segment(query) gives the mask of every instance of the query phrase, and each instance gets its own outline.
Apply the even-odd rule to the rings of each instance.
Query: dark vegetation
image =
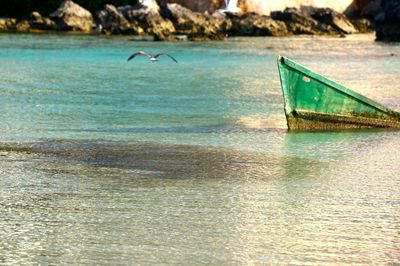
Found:
[[[32,11],[37,11],[42,14],[46,16],[55,11],[60,5],[63,0],[0,0],[0,17],[16,17],[20,18],[29,16]],[[80,5],[86,9],[94,13],[98,10],[102,10],[105,4],[112,4],[116,6],[131,5],[136,3],[136,0],[74,0],[74,2]]]

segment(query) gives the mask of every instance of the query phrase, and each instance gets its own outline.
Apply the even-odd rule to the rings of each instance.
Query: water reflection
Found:
[[[312,160],[297,158],[283,157],[261,153],[237,151],[198,146],[142,143],[119,143],[91,141],[59,141],[28,144],[9,143],[3,144],[0,148],[3,152],[11,152],[15,151],[53,156],[65,163],[80,165],[84,164],[92,167],[125,169],[139,171],[158,173],[163,173],[163,178],[183,179],[200,178],[246,179],[251,178],[270,177],[281,178],[282,168],[273,168],[291,166],[296,168],[303,163],[312,164]]]
[[[94,263],[99,260],[112,264],[124,262],[147,263],[183,263],[189,259],[196,264],[220,262],[243,263],[269,263],[291,261],[296,264],[349,263],[388,262],[390,258],[383,258],[378,247],[384,245],[386,251],[393,255],[397,244],[387,244],[387,239],[396,236],[399,223],[397,216],[398,186],[387,186],[387,182],[398,183],[397,179],[376,180],[373,185],[366,183],[365,175],[350,162],[346,166],[345,159],[339,171],[337,160],[330,162],[321,157],[308,159],[297,156],[283,156],[254,152],[246,152],[202,146],[88,141],[59,141],[26,144],[9,143],[1,145],[2,160],[1,229],[3,257],[6,262],[69,263]],[[310,146],[309,136],[300,134],[287,134],[286,143],[287,150]],[[340,134],[329,137],[316,135],[321,151],[349,139]],[[368,151],[367,147],[386,148],[382,137],[361,145],[366,136],[350,140],[359,151]],[[358,158],[355,151],[349,157]],[[377,208],[381,204],[386,208]],[[391,199],[392,203],[383,202]]]
[[[7,156],[0,167],[9,178],[2,179],[4,191],[1,205],[2,217],[8,219],[1,227],[8,240],[2,244],[7,254],[5,260],[20,263],[28,262],[93,263],[99,258],[110,263],[125,259],[146,262],[151,258],[161,262],[166,259],[181,263],[190,259],[197,263],[215,261],[243,261],[244,250],[254,244],[253,238],[257,239],[257,224],[263,220],[263,209],[272,203],[267,200],[266,196],[279,197],[280,184],[293,177],[287,168],[298,168],[302,165],[314,165],[318,169],[318,162],[246,152],[240,152],[196,146],[148,144],[126,144],[79,141],[56,141],[30,144],[3,144],[0,151]],[[269,194],[262,195],[259,186],[265,186]],[[67,251],[63,251],[61,242],[67,246]],[[210,256],[210,250],[215,253],[217,257]],[[256,226],[249,231],[248,225]],[[26,262],[22,253],[27,255]],[[18,183],[11,182],[19,179]]]

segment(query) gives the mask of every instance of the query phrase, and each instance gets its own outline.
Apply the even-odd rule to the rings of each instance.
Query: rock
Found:
[[[29,21],[31,29],[42,30],[53,30],[55,27],[55,22],[50,19],[51,18],[42,17],[42,15],[38,12],[32,12],[30,16],[30,20]]]
[[[108,4],[104,6],[104,10],[98,11],[96,15],[96,22],[102,27],[99,27],[104,33],[109,34],[125,34],[140,35],[144,33],[144,31],[139,25],[135,24],[131,24],[117,8],[112,5]]]
[[[134,6],[130,6],[120,7],[119,10],[124,16],[131,24],[136,25],[142,28],[144,34],[152,35],[157,40],[169,40],[174,33],[175,29],[171,21],[164,19],[159,13],[159,8],[151,8],[142,4],[139,4]]]
[[[387,23],[383,24],[380,24],[376,26],[376,37],[377,41],[379,41],[400,42],[400,24],[398,23]]]
[[[307,13],[295,8],[287,8],[283,11],[279,11],[271,12],[271,17],[276,20],[283,21],[286,25],[289,32],[296,34],[306,34],[311,35],[318,34],[322,34],[331,32],[333,30],[325,25],[319,25],[318,21],[317,21],[308,14]]]
[[[224,38],[224,33],[225,29],[220,27],[225,24],[223,23],[223,19],[207,14],[203,14],[192,11],[178,4],[167,4],[168,12],[163,12],[169,14],[168,17],[172,22],[176,30],[176,34],[187,35],[190,40],[203,40],[212,39],[216,40]]]
[[[16,24],[15,29],[18,32],[29,32],[31,27],[29,21],[27,20],[23,20],[21,21],[20,21]]]
[[[350,17],[355,27],[361,32],[365,29],[365,21],[361,21],[364,25],[360,25],[360,19],[365,18],[374,21],[371,23],[374,28],[376,32],[376,39],[379,41],[400,41],[400,0],[354,0],[353,4],[345,11],[346,16]],[[356,19],[359,21],[354,21]]]
[[[368,19],[350,19],[350,21],[353,25],[357,32],[362,33],[368,33],[373,31],[373,29],[371,21]]]
[[[214,25],[222,29],[220,30],[227,31],[232,28],[232,24],[233,25],[230,17],[227,15],[230,15],[226,13],[222,14],[220,12],[216,11],[217,12],[212,13],[211,18],[212,16],[212,20],[209,21],[216,24]]]
[[[400,41],[400,0],[383,0],[382,7],[382,12],[375,17],[375,22],[376,36],[378,41]]]
[[[109,34],[113,34],[152,35],[157,40],[169,40],[174,39],[173,36],[175,29],[171,21],[162,17],[159,12],[159,8],[155,1],[142,0],[135,5],[122,6],[117,8],[112,5],[106,5],[104,9],[96,13],[96,21],[104,33]]]
[[[302,7],[303,11],[305,12],[318,22],[318,23],[327,25],[332,27],[332,28],[340,33],[350,34],[355,33],[358,31],[356,29],[353,25],[344,15],[337,12],[329,8],[320,8],[306,7]]]
[[[6,32],[9,31],[14,31],[16,30],[16,26],[17,22],[16,19],[12,18],[0,18],[0,31]]]
[[[211,24],[211,26],[217,29],[219,29],[221,36],[222,34],[226,35],[231,29],[233,25],[233,23],[231,19],[227,14],[228,13],[222,14],[220,12],[216,11],[211,16],[206,13],[206,17],[207,21]]]
[[[277,20],[273,20],[271,17],[260,15],[253,13],[248,13],[241,16],[237,16],[231,15],[232,25],[230,32],[232,35],[245,36],[284,36],[289,34],[285,23],[281,21]]]
[[[70,0],[65,0],[67,1],[62,2],[60,7],[54,12],[49,16],[56,22],[56,28],[60,30],[73,31],[77,31],[90,32],[94,26],[93,18],[91,13],[85,9]]]
[[[355,0],[344,12],[345,16],[351,19],[356,19],[363,18],[372,19],[382,11],[382,0]]]
[[[382,11],[382,0],[371,0],[373,1],[369,1],[361,10],[360,8],[360,17],[365,18],[373,18]]]
[[[152,15],[160,15],[158,11],[150,8],[141,4],[137,4],[132,6],[130,5],[119,7],[118,6],[118,11],[121,12],[126,19],[131,22],[132,21],[134,22],[138,20],[143,20],[145,16]]]
[[[130,23],[138,25],[143,28],[145,33],[154,36],[156,40],[170,40],[174,38],[172,36],[175,32],[175,28],[171,21],[163,18],[160,14],[158,9],[149,7],[139,3],[134,6],[130,6],[120,7],[119,10]]]
[[[0,18],[0,31],[6,31],[8,28],[6,24],[6,20],[4,18]]]
[[[284,21],[289,31],[295,34],[349,34],[358,32],[357,30],[347,17],[340,13],[328,8],[317,8],[309,6],[304,6],[300,9],[292,8],[287,8],[283,11],[272,12],[271,15],[273,19]]]
[[[197,0],[157,0],[157,1],[161,8],[166,8],[168,4],[174,3],[178,4],[195,12],[198,12],[203,13],[208,12],[211,14],[213,13],[223,6],[224,4],[222,0],[209,0],[205,1]]]
[[[385,21],[390,22],[399,22],[400,20],[400,0],[383,0],[383,6],[382,4],[383,10],[383,11],[385,14]]]
[[[173,35],[175,32],[175,28],[173,24],[170,20],[162,18],[161,16],[160,16],[151,15],[147,16],[146,20],[148,27],[146,30],[148,34],[150,34],[154,36],[156,41],[157,40],[172,40],[174,39]]]

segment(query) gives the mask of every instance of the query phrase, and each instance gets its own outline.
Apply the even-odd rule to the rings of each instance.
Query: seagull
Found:
[[[159,53],[155,55],[154,56],[147,53],[143,51],[138,51],[130,56],[127,60],[128,61],[129,61],[138,55],[142,55],[148,57],[149,60],[153,62],[155,62],[159,61],[158,58],[159,57],[164,55],[169,57],[170,58],[175,62],[178,63],[178,61],[174,58],[168,54],[166,53]]]
[[[242,11],[241,8],[237,7],[238,1],[239,0],[225,0],[226,8],[217,10],[221,13],[227,13],[225,12],[232,13],[238,13]]]

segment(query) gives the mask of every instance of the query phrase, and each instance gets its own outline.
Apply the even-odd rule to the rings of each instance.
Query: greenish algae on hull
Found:
[[[284,57],[278,57],[278,66],[285,105],[285,112],[289,130],[326,130],[349,129],[374,128],[400,128],[400,113],[393,111],[374,101],[322,76],[317,74],[302,66]]]

